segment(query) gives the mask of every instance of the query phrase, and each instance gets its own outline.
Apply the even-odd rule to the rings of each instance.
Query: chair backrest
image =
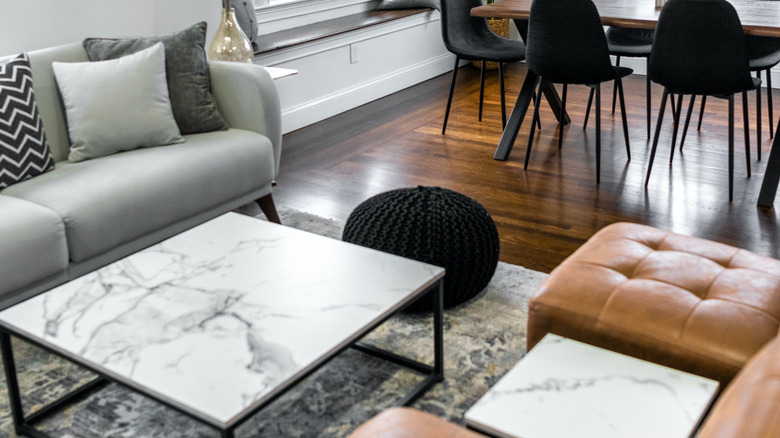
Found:
[[[725,0],[668,0],[661,11],[657,25],[649,62],[649,74],[651,80],[664,86],[673,92],[688,94],[703,94],[710,95],[729,94],[753,88],[745,46],[745,36],[738,16],[733,6]]]
[[[488,26],[485,18],[470,16],[471,9],[483,5],[481,0],[442,0],[440,9],[443,41],[448,51],[457,55],[470,59],[480,49],[479,42],[494,36]]]
[[[533,0],[530,11],[526,49],[526,62],[528,69],[552,82],[561,83],[593,84],[615,78],[615,72],[611,65],[606,39],[598,12],[591,0]]]

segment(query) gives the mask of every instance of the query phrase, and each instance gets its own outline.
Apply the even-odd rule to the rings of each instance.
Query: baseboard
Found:
[[[347,88],[342,89],[337,92],[282,110],[282,117],[283,133],[288,133],[368,103],[442,74],[451,71],[454,55],[447,53],[419,63]],[[637,58],[622,58],[621,65],[634,69],[635,74],[646,75],[646,60]],[[773,85],[780,84],[780,71],[772,71],[772,78]]]
[[[452,70],[454,55],[445,54],[371,80],[340,91],[283,111],[282,116],[283,132],[287,133],[344,112],[437,76]]]

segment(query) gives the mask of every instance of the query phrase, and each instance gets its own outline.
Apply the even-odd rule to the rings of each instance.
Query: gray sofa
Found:
[[[185,143],[137,149],[81,162],[67,162],[69,143],[66,123],[53,77],[52,62],[87,62],[87,56],[81,42],[29,53],[37,102],[56,165],[54,170],[8,187],[0,192],[0,309],[4,308],[252,201],[257,201],[269,219],[279,222],[271,195],[273,183],[278,172],[281,149],[281,127],[279,99],[271,77],[263,67],[247,64],[212,62],[210,68],[212,91],[219,110],[231,129],[183,136]]]

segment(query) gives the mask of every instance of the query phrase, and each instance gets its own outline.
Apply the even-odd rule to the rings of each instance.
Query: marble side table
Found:
[[[473,406],[465,414],[467,426],[498,437],[547,438],[572,437],[595,437],[670,438],[691,436],[717,393],[718,382],[599,348],[548,333],[532,350]]]
[[[0,342],[15,428],[19,435],[46,436],[34,429],[36,422],[86,392],[97,390],[107,381],[117,382],[216,428],[224,438],[232,438],[239,425],[346,348],[352,347],[406,366],[424,375],[424,379],[398,403],[408,405],[443,377],[442,284],[445,272],[442,268],[233,213],[229,213],[0,312]],[[97,373],[100,377],[80,390],[32,414],[23,413],[10,335],[38,345]],[[359,343],[360,338],[424,294],[433,294],[433,366]]]

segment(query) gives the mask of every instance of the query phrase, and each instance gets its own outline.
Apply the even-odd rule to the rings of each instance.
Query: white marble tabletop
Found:
[[[100,372],[216,424],[231,425],[252,408],[353,340],[365,327],[391,313],[443,277],[444,269],[233,213],[227,214],[1,312],[0,324],[69,357],[75,357]]]
[[[669,438],[689,436],[717,392],[718,382],[633,358],[555,335],[549,334],[474,405],[465,414],[467,425],[499,437],[546,438],[573,437],[594,437]]]

